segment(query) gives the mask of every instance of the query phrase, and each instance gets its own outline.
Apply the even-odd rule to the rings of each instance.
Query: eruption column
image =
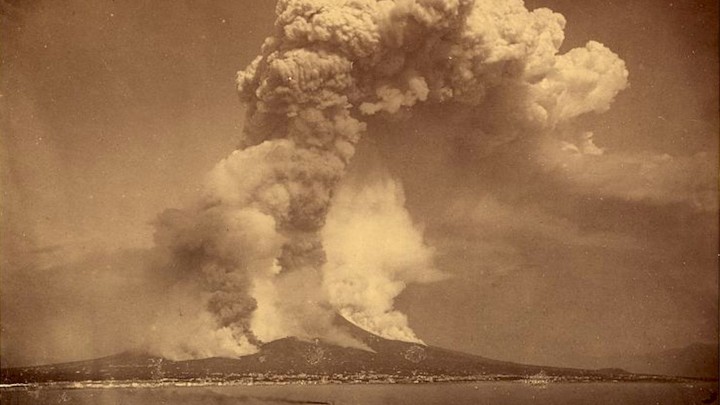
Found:
[[[356,187],[369,189],[370,195],[347,189],[330,231],[322,233],[334,194],[368,124],[390,116],[409,117],[417,103],[456,111],[479,129],[469,136],[487,137],[480,142],[501,143],[523,136],[548,132],[563,122],[590,111],[603,111],[626,84],[627,72],[621,59],[597,42],[558,56],[563,37],[564,17],[544,8],[529,12],[520,0],[282,0],[278,3],[274,34],[264,42],[261,54],[237,78],[238,91],[247,111],[242,147],[218,164],[208,177],[205,193],[195,208],[161,215],[157,240],[173,253],[178,269],[208,292],[207,307],[222,327],[228,328],[248,352],[254,350],[253,343],[291,335],[306,338],[319,337],[335,343],[360,346],[331,325],[334,314],[340,312],[354,322],[386,337],[417,341],[404,316],[393,309],[393,301],[407,283],[437,280],[430,253],[403,207],[401,188],[395,179]],[[357,194],[358,204],[370,204],[367,222],[388,220],[373,207],[386,207],[403,240],[412,241],[405,253],[418,257],[395,261],[382,256],[404,254],[378,246],[371,254],[342,251],[353,244],[333,242],[332,260],[328,262],[321,237],[326,234],[348,241],[343,226],[360,223],[346,197]],[[377,189],[389,196],[376,199]]]

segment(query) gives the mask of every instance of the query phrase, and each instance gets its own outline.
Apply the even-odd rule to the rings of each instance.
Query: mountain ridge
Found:
[[[247,378],[257,379],[272,376],[281,380],[287,376],[322,376],[377,375],[398,377],[419,375],[464,377],[475,376],[515,376],[519,378],[538,374],[555,378],[616,379],[627,379],[634,375],[621,369],[611,368],[594,370],[530,365],[498,360],[438,347],[383,338],[366,331],[341,318],[335,325],[346,331],[348,335],[369,347],[372,351],[334,345],[318,339],[304,340],[293,337],[288,337],[262,344],[257,353],[235,358],[214,357],[202,359],[175,361],[137,351],[129,351],[96,359],[31,367],[18,367],[2,369],[0,381],[4,384],[54,382],[126,380],[186,380],[209,379],[221,380]]]

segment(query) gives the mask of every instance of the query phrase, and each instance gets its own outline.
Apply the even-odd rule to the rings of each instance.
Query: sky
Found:
[[[434,253],[434,266],[447,276],[440,281],[407,285],[394,306],[407,315],[410,327],[426,343],[517,362],[580,367],[603,365],[600,359],[621,354],[639,354],[717,340],[717,220],[718,102],[717,3],[709,1],[533,1],[526,1],[527,8],[548,7],[566,16],[564,52],[593,40],[603,43],[626,62],[630,85],[618,94],[608,112],[585,114],[557,131],[593,134],[589,145],[605,150],[608,161],[601,165],[574,163],[549,150],[540,165],[526,163],[537,148],[523,144],[494,153],[462,134],[464,129],[447,110],[427,109],[415,122],[370,120],[367,135],[348,171],[363,176],[365,166],[378,165],[402,181],[407,209]],[[145,295],[143,274],[158,214],[168,208],[180,208],[194,201],[209,171],[239,145],[245,112],[236,92],[235,74],[250,63],[273,28],[274,6],[271,2],[88,2],[4,1],[1,5],[2,37],[0,89],[2,165],[1,346],[3,364],[31,364],[93,357],[124,348],[121,325],[112,325],[118,310],[143,312],[122,293],[137,287]]]

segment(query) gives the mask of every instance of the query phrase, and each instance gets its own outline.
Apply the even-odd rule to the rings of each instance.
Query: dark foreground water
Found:
[[[531,404],[596,404],[600,405],[617,404],[717,404],[718,383],[552,383],[543,388],[516,382],[484,382],[479,383],[405,385],[306,385],[258,386],[189,387],[84,389],[39,389],[24,391],[0,391],[1,404],[101,404],[105,405],[162,404],[239,404],[243,405],[330,404],[368,404],[416,405],[431,404],[510,404],[514,405]]]

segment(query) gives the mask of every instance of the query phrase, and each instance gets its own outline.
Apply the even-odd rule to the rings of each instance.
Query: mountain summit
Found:
[[[519,378],[539,374],[550,377],[595,378],[621,378],[629,375],[620,369],[588,370],[535,366],[495,360],[432,346],[386,339],[366,331],[339,317],[335,322],[352,337],[366,346],[368,350],[338,346],[318,340],[307,341],[289,337],[263,344],[257,353],[237,358],[211,358],[195,360],[174,361],[137,352],[127,352],[97,359],[43,366],[2,369],[2,383],[21,383],[63,381],[142,380],[189,380],[200,379],[235,380],[243,378],[266,379],[270,381],[283,381],[286,376],[299,376],[299,378],[330,377],[347,380],[347,376],[369,375],[402,377],[413,376],[457,377],[500,376]]]

